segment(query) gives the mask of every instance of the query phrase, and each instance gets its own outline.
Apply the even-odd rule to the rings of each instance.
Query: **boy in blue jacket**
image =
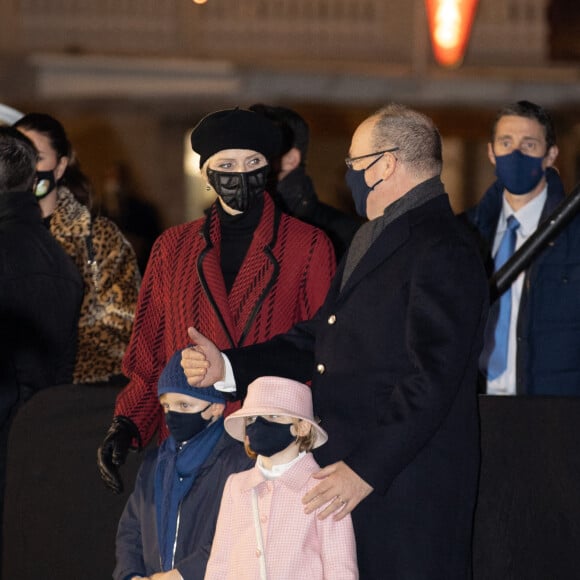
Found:
[[[132,492],[119,522],[116,543],[116,567],[113,574],[115,580],[143,579],[154,580],[201,580],[204,576],[213,538],[223,488],[229,475],[250,468],[253,462],[245,453],[242,445],[224,431],[222,414],[225,406],[224,395],[212,388],[193,388],[188,385],[180,364],[182,352],[178,351],[172,357],[160,376],[158,384],[158,394],[170,435],[158,449],[151,450],[145,457]]]

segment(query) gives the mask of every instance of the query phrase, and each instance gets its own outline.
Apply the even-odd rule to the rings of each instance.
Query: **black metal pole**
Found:
[[[497,272],[489,280],[492,303],[507,290],[522,271],[526,269],[529,265],[538,255],[567,225],[580,211],[580,182],[565,199],[561,202],[548,219],[543,222],[529,238]]]

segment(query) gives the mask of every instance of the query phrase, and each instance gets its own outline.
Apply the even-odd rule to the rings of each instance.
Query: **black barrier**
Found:
[[[35,578],[67,580],[104,580],[111,577],[115,561],[114,546],[117,523],[134,483],[141,456],[131,453],[122,472],[127,492],[117,496],[107,489],[100,479],[96,463],[96,451],[111,421],[118,387],[67,385],[48,389],[37,394],[21,408],[13,423],[9,441],[3,534],[4,540],[2,580],[31,580]]]
[[[572,580],[580,576],[580,398],[552,397],[501,397],[480,395],[480,407],[482,442],[482,457],[480,485],[475,522],[474,545],[474,580]]]
[[[96,449],[109,425],[118,389],[106,387],[62,386],[39,393],[25,405],[14,422],[9,448],[5,522],[4,580],[103,580],[110,577],[114,564],[114,541],[117,522],[128,495],[115,496],[101,483],[96,466]],[[479,497],[475,520],[474,549],[474,580],[569,580],[580,577],[580,398],[516,397],[480,396],[482,459]],[[122,472],[128,491],[132,488],[141,455],[131,454]],[[389,578],[388,565],[385,561],[385,578]]]

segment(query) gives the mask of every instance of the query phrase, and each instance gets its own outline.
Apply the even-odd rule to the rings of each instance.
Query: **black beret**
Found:
[[[269,160],[280,153],[282,142],[281,131],[273,122],[262,115],[245,109],[236,108],[213,112],[205,116],[192,131],[191,136],[192,149],[200,156],[200,169],[208,158],[220,151],[227,149],[246,149],[255,151],[262,154]]]

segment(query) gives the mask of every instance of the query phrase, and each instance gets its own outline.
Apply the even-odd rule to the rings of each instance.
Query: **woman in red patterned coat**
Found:
[[[187,328],[193,325],[222,348],[250,345],[286,331],[296,322],[311,318],[323,301],[335,270],[333,245],[322,231],[281,212],[265,191],[270,159],[281,144],[279,130],[266,118],[253,112],[236,108],[213,113],[203,118],[192,132],[192,148],[199,154],[202,173],[218,196],[205,218],[171,228],[159,237],[153,248],[140,293],[132,337],[123,362],[123,371],[131,380],[117,398],[113,422],[99,450],[98,457],[99,469],[106,484],[118,494],[122,489],[118,468],[124,461],[130,447],[146,445],[158,429],[162,440],[167,435],[157,400],[156,385],[160,373],[173,353],[189,345]]]

